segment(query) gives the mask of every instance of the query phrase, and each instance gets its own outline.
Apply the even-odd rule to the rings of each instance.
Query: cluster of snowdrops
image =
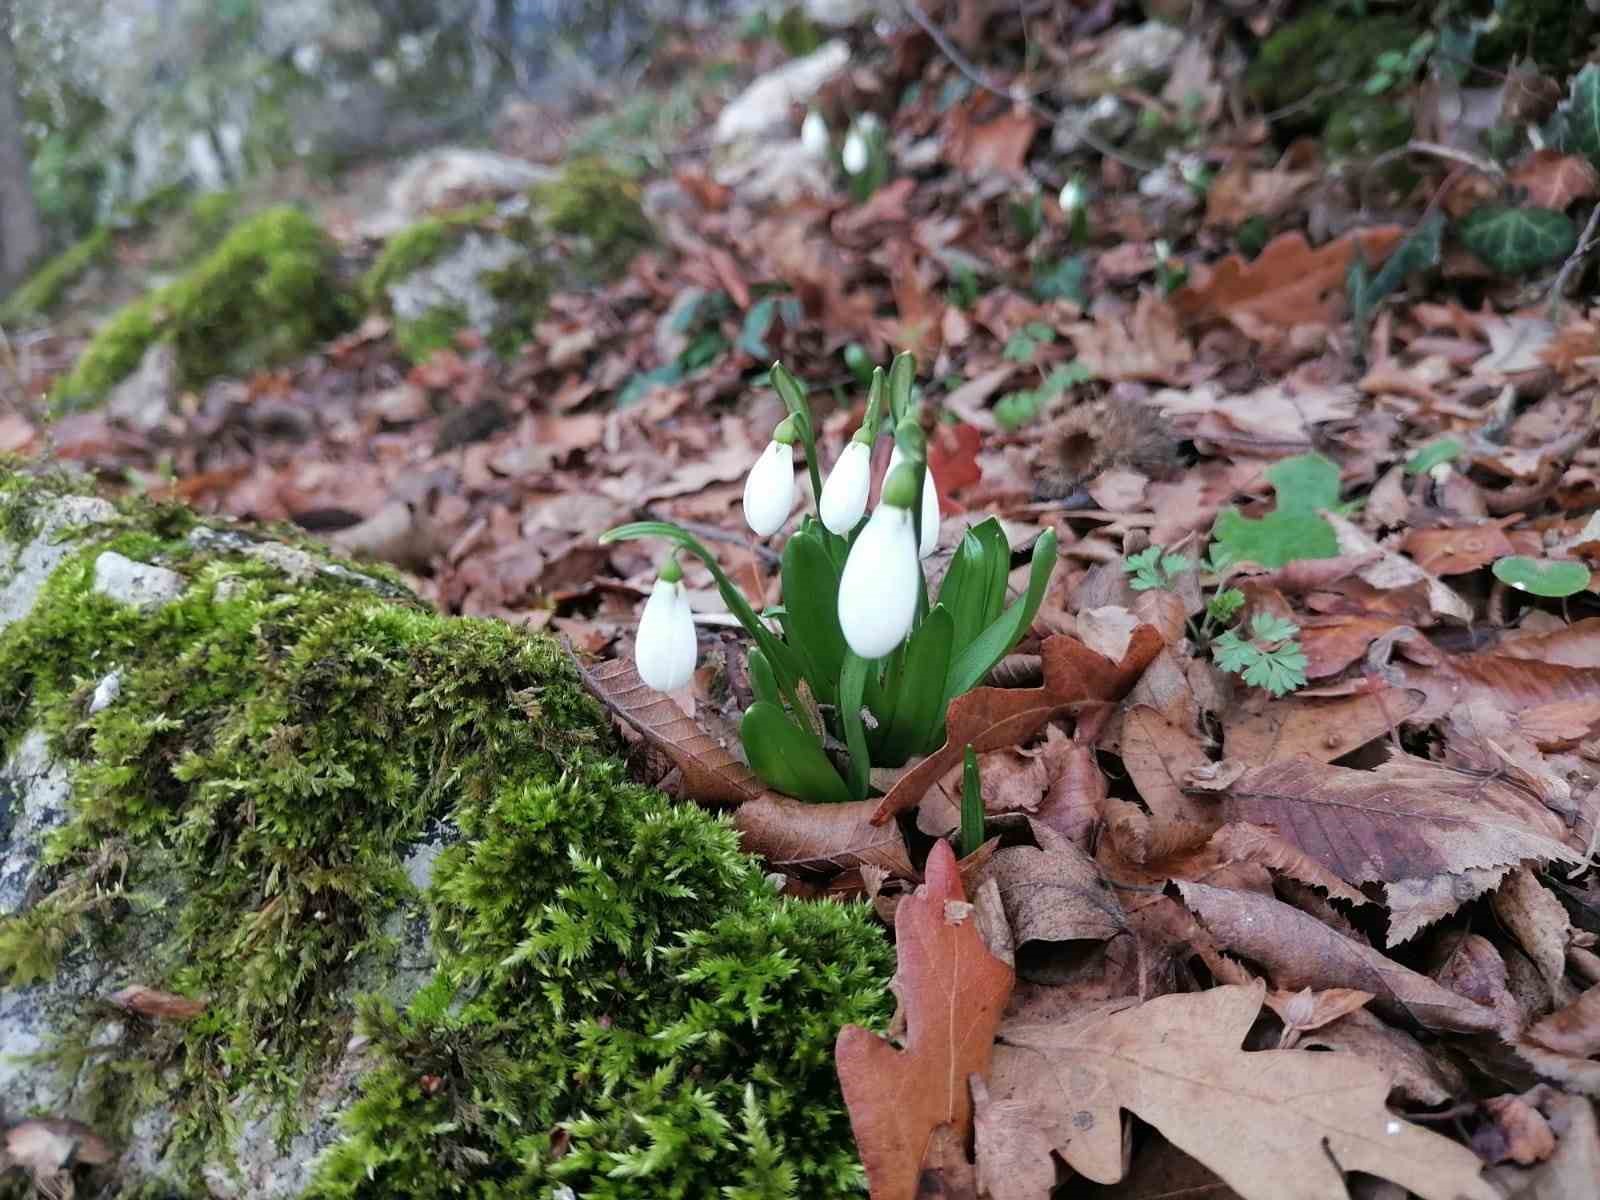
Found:
[[[943,744],[948,702],[977,685],[1028,630],[1043,598],[1056,557],[1054,533],[1046,532],[1035,544],[1026,588],[1007,604],[1012,551],[998,522],[990,518],[966,530],[933,597],[921,567],[939,544],[940,506],[927,455],[913,356],[904,354],[872,376],[863,422],[822,482],[812,415],[803,383],[777,363],[770,377],[788,412],[748,475],[743,501],[745,519],[757,537],[773,537],[791,523],[797,489],[794,450],[803,450],[815,512],[803,515],[781,551],[782,605],[758,614],[700,541],[669,522],[640,522],[612,529],[602,541],[660,537],[676,547],[661,567],[636,633],[636,665],[643,682],[664,692],[687,685],[697,662],[697,636],[677,554],[686,552],[706,564],[725,603],[753,641],[747,662],[754,700],[741,718],[740,735],[751,767],[771,788],[814,803],[867,799],[873,767],[896,767]],[[877,503],[868,514],[874,445],[885,433],[895,440]]]

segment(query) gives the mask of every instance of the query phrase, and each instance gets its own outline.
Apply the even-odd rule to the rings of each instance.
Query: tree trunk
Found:
[[[19,78],[11,40],[12,0],[0,0],[0,294],[7,292],[20,281],[45,248],[46,236],[32,193],[29,178],[29,162],[23,137]]]

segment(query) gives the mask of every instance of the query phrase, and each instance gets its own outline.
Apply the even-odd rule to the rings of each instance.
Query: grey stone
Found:
[[[507,238],[474,233],[467,234],[458,248],[438,260],[419,269],[390,287],[388,295],[396,318],[403,321],[416,320],[440,308],[458,308],[464,311],[469,325],[480,330],[489,330],[495,326],[503,309],[502,303],[490,292],[485,277],[527,257],[528,249]]]
[[[792,106],[808,104],[822,86],[847,67],[850,56],[848,46],[841,40],[832,40],[810,54],[793,60],[755,80],[720,113],[715,128],[715,139],[722,143],[771,135],[790,126]]]
[[[87,710],[89,715],[95,715],[107,708],[119,698],[121,691],[122,679],[120,671],[112,671],[102,678],[97,684],[91,697]]]
[[[1068,93],[1081,100],[1094,99],[1125,88],[1140,86],[1147,87],[1159,82],[1170,70],[1186,35],[1179,29],[1153,20],[1136,26],[1119,26],[1108,35],[1094,54],[1069,66],[1064,74]]]
[[[70,530],[113,519],[117,512],[111,504],[98,498],[73,496],[57,499],[41,506],[35,514],[36,525],[32,538],[21,547],[14,547],[0,540],[0,632],[30,611],[40,590],[53,571],[72,553],[74,545],[66,535]]]
[[[167,424],[171,414],[171,405],[178,388],[178,365],[176,349],[170,342],[158,341],[146,351],[137,369],[113,388],[106,400],[106,413],[120,424],[141,434],[150,435],[160,430]]]
[[[1107,95],[1086,105],[1068,107],[1062,111],[1052,132],[1052,146],[1058,153],[1069,154],[1088,146],[1083,136],[1086,130],[1103,142],[1118,143],[1131,132],[1137,120],[1137,114],[1130,103],[1114,95]]]
[[[183,594],[186,584],[182,576],[166,568],[139,562],[113,551],[105,551],[97,557],[94,567],[93,590],[120,602],[147,610],[158,609]]]
[[[845,28],[879,16],[887,15],[899,6],[891,0],[803,0],[801,8],[805,16],[815,24],[828,28]]]
[[[29,903],[46,837],[66,822],[70,785],[66,769],[50,759],[43,730],[29,730],[0,772],[0,917],[20,912]]]
[[[412,158],[388,187],[388,211],[362,230],[370,235],[385,236],[441,208],[458,206],[467,201],[500,200],[555,178],[553,169],[487,150],[463,147],[442,147]]]

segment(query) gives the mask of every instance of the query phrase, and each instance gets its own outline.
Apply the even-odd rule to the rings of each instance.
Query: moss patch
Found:
[[[112,248],[112,231],[103,225],[74,245],[48,261],[0,306],[0,323],[16,322],[46,315],[59,301],[68,288],[96,265],[108,257]]]
[[[436,261],[455,249],[476,225],[493,214],[493,205],[476,205],[423,219],[390,237],[379,256],[362,280],[361,293],[369,304],[383,305],[388,287],[418,270]]]
[[[1405,18],[1394,15],[1370,15],[1357,19],[1336,5],[1321,5],[1280,27],[1260,45],[1258,56],[1246,72],[1246,84],[1253,97],[1268,111],[1306,102],[1293,118],[1295,128],[1310,128],[1322,125],[1349,87],[1357,86],[1373,73],[1377,57],[1386,51],[1405,51],[1420,31]]]
[[[193,387],[223,373],[248,373],[347,328],[353,314],[334,277],[332,245],[312,219],[294,208],[280,207],[263,212],[237,225],[217,248],[177,279],[122,309],[96,334],[72,371],[57,384],[51,398],[58,407],[79,407],[99,401],[118,382],[136,368],[146,350],[158,339],[174,342],[184,383]]]
[[[639,185],[634,179],[597,158],[580,158],[569,162],[558,179],[534,189],[532,195],[552,229],[565,234],[581,236],[587,240],[586,256],[596,268],[605,273],[619,272],[637,252],[653,240],[653,229],[641,206]]]
[[[160,1102],[178,1113],[176,1164],[190,1171],[229,1143],[229,1102],[246,1090],[287,1100],[314,1079],[349,1035],[351,990],[390,950],[383,923],[410,894],[402,857],[428,828],[450,831],[425,897],[438,959],[431,981],[402,1012],[374,999],[362,1006],[375,1057],[343,1141],[325,1159],[312,1194],[327,1197],[529,1196],[564,1182],[585,1197],[832,1197],[860,1192],[860,1175],[831,1067],[831,1042],[840,1023],[884,1019],[891,952],[864,907],[776,899],[726,822],[629,782],[597,712],[555,642],[490,621],[444,618],[329,572],[294,584],[272,566],[193,533],[187,512],[142,508],[95,534],[55,573],[31,615],[0,632],[0,736],[42,725],[57,751],[74,759],[72,815],[51,846],[47,895],[26,916],[0,921],[0,974],[41,973],[68,947],[88,945],[107,958],[136,952],[142,983],[207,999],[206,1015],[187,1025],[135,1023],[117,1053],[88,1067],[97,1123],[124,1134],[141,1109]],[[189,581],[183,597],[152,613],[124,607],[92,592],[93,560],[106,548],[174,569]],[[98,677],[121,670],[121,697],[91,717],[85,703]]]
[[[468,325],[468,315],[462,307],[451,305],[436,307],[417,319],[396,321],[394,329],[396,343],[409,360],[415,363],[423,362],[436,352],[452,346],[456,334]]]

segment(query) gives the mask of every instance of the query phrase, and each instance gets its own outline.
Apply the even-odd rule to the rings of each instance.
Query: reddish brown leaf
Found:
[[[1329,698],[1298,696],[1275,698],[1254,696],[1225,715],[1224,746],[1228,759],[1255,764],[1304,757],[1326,762],[1344,756],[1373,740],[1390,734],[1405,720],[1414,718],[1424,703],[1422,692],[1378,687],[1358,695]]]
[[[1460,528],[1428,529],[1412,529],[1400,547],[1425,571],[1440,576],[1462,574],[1477,570],[1504,556],[1511,555],[1516,552],[1500,525],[1491,523]]]
[[[1545,148],[1532,152],[1509,173],[1508,182],[1514,186],[1526,189],[1528,202],[1531,207],[1565,210],[1574,200],[1600,195],[1600,175],[1586,159],[1580,156],[1564,154],[1557,150]]]
[[[753,772],[681,710],[671,698],[646,686],[639,678],[632,660],[619,658],[591,668],[578,668],[587,689],[608,709],[669,756],[682,773],[684,794],[700,802],[712,805],[738,805],[760,796],[765,788]]]
[[[941,424],[927,444],[927,464],[933,474],[944,511],[951,511],[954,505],[953,497],[955,492],[978,483],[983,475],[976,458],[982,442],[982,433],[972,425],[963,422],[952,425]]]
[[[999,1021],[1014,980],[1013,970],[991,954],[983,942],[961,885],[955,858],[946,841],[937,841],[927,863],[925,884],[900,901],[895,918],[898,964],[892,987],[898,999],[905,1032],[903,1049],[859,1026],[847,1026],[839,1033],[835,1055],[840,1083],[874,1200],[910,1200],[917,1195],[918,1173],[936,1129],[948,1123],[964,1142],[972,1127],[969,1075],[987,1076]]]
[[[134,984],[120,989],[109,997],[110,1002],[126,1010],[155,1019],[185,1022],[196,1018],[206,1010],[206,1003],[201,1000]]]
[[[1594,1056],[1600,1053],[1600,984],[1591,987],[1570,1004],[1534,1024],[1516,1043],[1517,1053],[1545,1077],[1560,1082],[1571,1090],[1591,1096],[1600,1096],[1600,1063]]]
[[[898,824],[873,825],[870,819],[874,803],[869,801],[839,804],[810,804],[769,791],[740,806],[732,817],[735,828],[739,831],[744,849],[782,870],[824,871],[832,873],[858,867],[874,867],[900,878],[915,877]]]
[[[1045,682],[1040,688],[977,688],[952,701],[947,715],[947,743],[903,775],[880,801],[873,820],[879,824],[915,805],[926,791],[960,759],[967,744],[981,752],[1021,743],[1038,731],[1051,716],[1083,700],[1110,701],[1125,695],[1163,644],[1159,632],[1150,626],[1139,626],[1133,633],[1128,650],[1120,662],[1113,662],[1068,635],[1048,637],[1040,648]]]
[[[998,172],[1016,175],[1023,174],[1027,152],[1038,130],[1039,120],[1021,105],[1006,108],[997,115],[980,123],[975,112],[991,105],[993,99],[977,92],[970,101],[951,107],[946,118],[946,131],[942,143],[944,158],[952,165],[971,174],[980,175]]]
[[[1066,324],[1063,331],[1072,339],[1080,362],[1098,377],[1111,382],[1150,381],[1172,383],[1184,382],[1194,358],[1194,347],[1179,327],[1176,312],[1168,302],[1148,291],[1142,294],[1132,314],[1105,313],[1093,320]]]
[[[1548,1123],[1539,1111],[1519,1096],[1503,1095],[1483,1101],[1483,1111],[1490,1121],[1473,1132],[1472,1148],[1486,1163],[1514,1162],[1524,1166],[1544,1161],[1555,1150],[1556,1138]]]

